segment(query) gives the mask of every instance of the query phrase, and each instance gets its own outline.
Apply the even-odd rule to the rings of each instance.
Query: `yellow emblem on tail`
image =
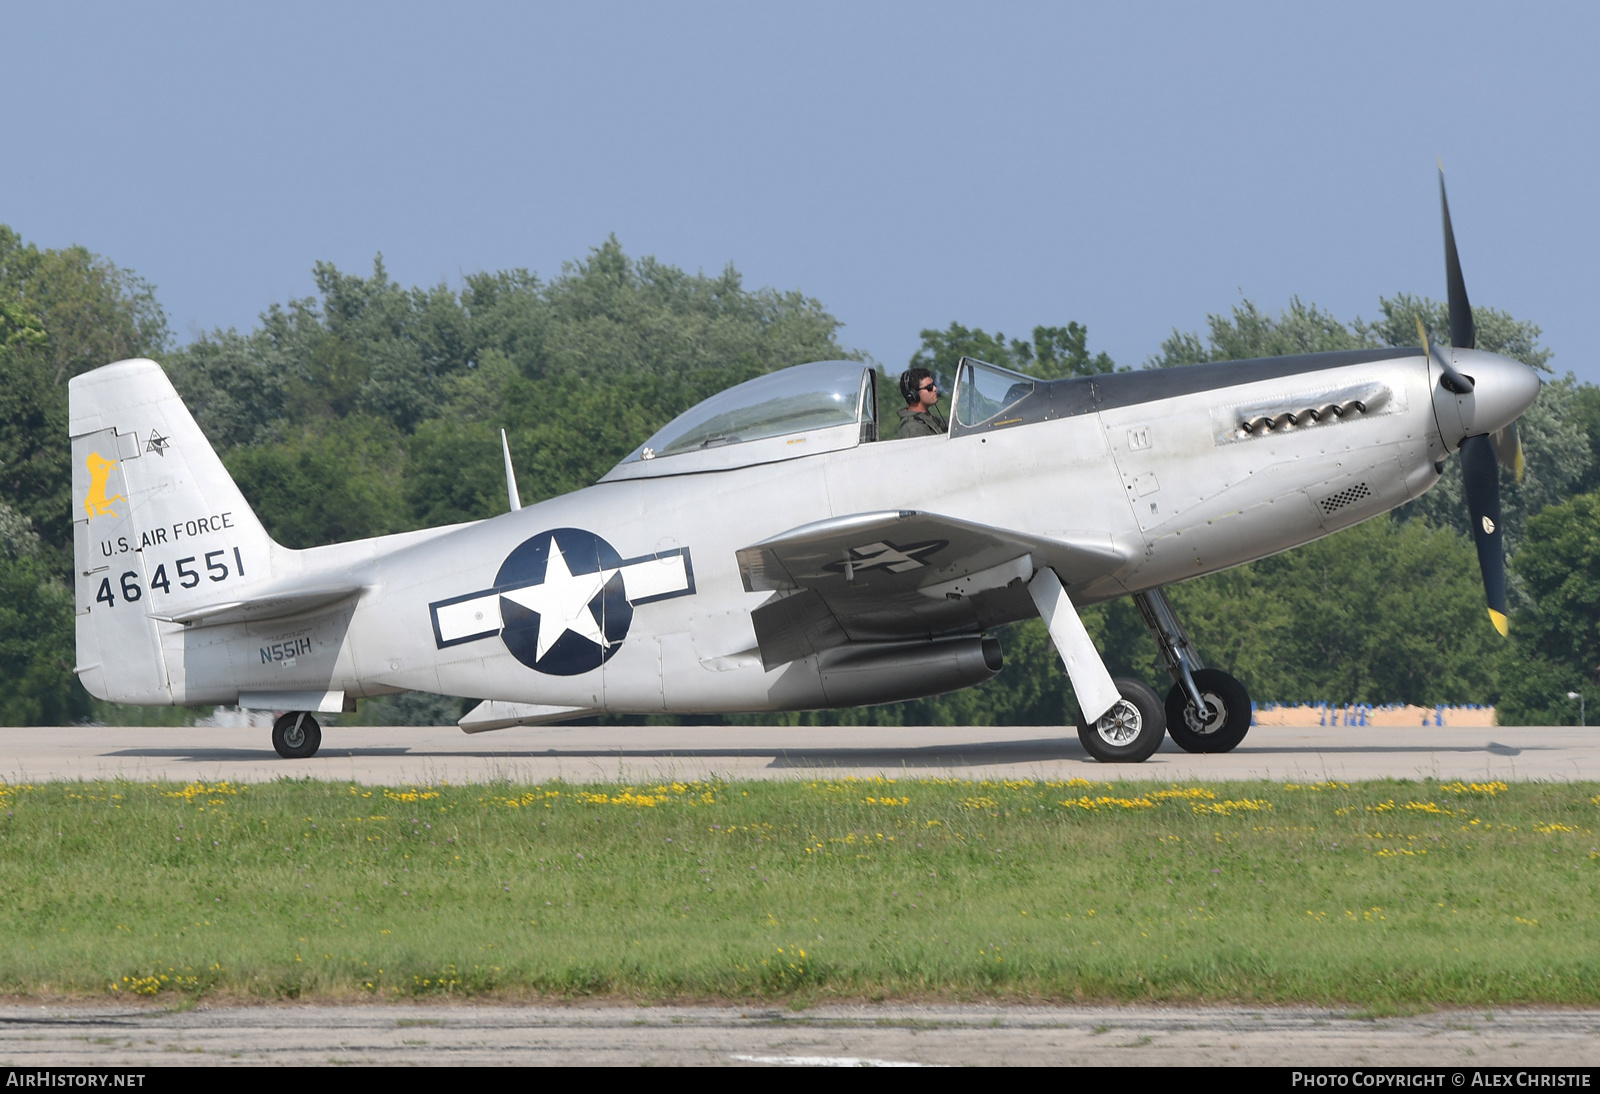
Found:
[[[83,503],[90,519],[102,514],[118,516],[110,507],[112,502],[125,499],[119,494],[109,498],[106,495],[108,475],[111,469],[116,466],[117,461],[104,459],[98,452],[91,452],[86,462],[91,478],[90,486]]]

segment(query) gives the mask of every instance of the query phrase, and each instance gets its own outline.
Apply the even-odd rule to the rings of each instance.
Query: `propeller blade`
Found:
[[[1475,380],[1457,371],[1439,346],[1433,343],[1419,315],[1415,316],[1419,337],[1428,354],[1440,367],[1442,372],[1441,383],[1447,390],[1455,394],[1465,394],[1475,390]]]
[[[1512,474],[1516,483],[1520,484],[1523,479],[1525,466],[1523,449],[1517,424],[1514,422],[1489,435],[1499,464]]]
[[[1506,574],[1501,519],[1498,471],[1494,446],[1488,435],[1478,435],[1464,440],[1459,451],[1466,498],[1472,524],[1472,532],[1483,578],[1491,622],[1502,636],[1507,636]]]
[[[1450,344],[1458,348],[1475,349],[1475,326],[1456,247],[1445,189],[1443,168],[1441,160],[1438,165],[1445,246],[1445,256],[1448,294]]]

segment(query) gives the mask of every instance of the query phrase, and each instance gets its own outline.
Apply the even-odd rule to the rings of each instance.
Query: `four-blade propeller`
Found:
[[[1501,513],[1498,465],[1505,467],[1519,483],[1523,476],[1524,458],[1518,429],[1514,421],[1494,432],[1467,436],[1460,444],[1461,468],[1474,539],[1485,587],[1490,619],[1501,636],[1507,635],[1506,571]],[[1455,242],[1441,164],[1439,173],[1448,296],[1448,325],[1452,348],[1476,349],[1475,325]],[[1431,340],[1419,316],[1416,323],[1426,351],[1441,370],[1440,385],[1454,394],[1463,395],[1475,391],[1475,379],[1456,370],[1448,354]]]

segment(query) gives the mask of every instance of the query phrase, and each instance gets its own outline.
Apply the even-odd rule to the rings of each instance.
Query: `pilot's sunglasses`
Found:
[[[928,391],[937,390],[937,385],[931,382],[921,386],[919,390]]]

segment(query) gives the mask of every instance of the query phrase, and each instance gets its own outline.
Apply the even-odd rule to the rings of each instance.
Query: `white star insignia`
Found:
[[[602,647],[607,645],[602,629],[589,605],[616,573],[616,569],[602,569],[594,573],[573,575],[557,542],[552,538],[544,581],[540,584],[504,592],[504,597],[539,615],[540,619],[535,660],[543,659],[550,648],[568,631],[576,633]]]

